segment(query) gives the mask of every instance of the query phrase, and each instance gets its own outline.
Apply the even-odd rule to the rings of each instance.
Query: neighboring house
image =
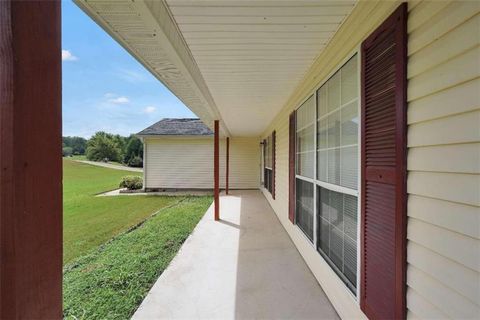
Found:
[[[195,154],[219,151],[212,146],[215,139],[231,139],[230,181],[232,187],[256,187],[262,180],[261,190],[341,318],[400,319],[479,319],[480,308],[480,1],[474,1],[353,1],[214,1],[204,0],[126,1],[74,0],[77,4],[176,95],[214,132],[214,136],[176,137],[145,135],[147,171],[146,187],[173,188],[208,187],[206,170],[215,163],[196,163]],[[31,221],[16,220],[15,228],[38,224],[45,216],[50,228],[53,210],[37,210],[34,221],[18,208],[18,217]],[[23,182],[38,178],[53,195],[62,181],[49,174],[34,176],[34,170],[29,170],[30,176],[16,179]],[[169,171],[173,161],[184,164],[186,172],[162,182],[162,175]],[[52,269],[35,269],[36,274],[29,274],[32,283],[48,284],[37,270],[43,270],[61,279]],[[44,78],[49,68],[36,68],[26,77],[29,81],[39,74]],[[42,137],[54,136],[45,121],[40,122]],[[16,117],[16,121],[28,121],[31,115],[25,112]],[[35,255],[48,259],[50,252],[36,250]],[[43,241],[35,248],[52,248],[49,241]],[[30,235],[33,228],[24,233],[37,241],[42,234]],[[35,141],[35,134],[20,141]],[[44,18],[46,24],[60,20]],[[22,122],[26,128],[38,123]],[[31,188],[24,194],[33,194],[37,189]],[[237,140],[243,142],[234,153]],[[25,168],[28,162],[17,161]]]
[[[144,141],[144,188],[148,191],[171,189],[213,189],[213,132],[199,119],[162,119],[162,120],[143,130],[136,135]],[[231,178],[229,185],[231,189],[257,189],[260,183],[259,176],[260,164],[259,152],[260,146],[257,138],[232,138],[230,142],[230,156]],[[220,170],[220,187],[225,188],[225,154],[224,141],[221,145]]]

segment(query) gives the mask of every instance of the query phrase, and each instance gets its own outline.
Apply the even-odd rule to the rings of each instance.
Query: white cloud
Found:
[[[148,114],[153,113],[156,111],[156,107],[152,106],[148,106],[144,108],[143,111],[143,112]]]
[[[117,96],[117,95],[113,93],[108,92],[104,94],[104,97],[107,98],[113,98]]]
[[[79,58],[74,55],[68,50],[62,50],[62,61],[75,61]]]
[[[123,96],[120,96],[115,98],[111,98],[107,101],[114,104],[126,104],[130,102],[130,101],[127,97]]]

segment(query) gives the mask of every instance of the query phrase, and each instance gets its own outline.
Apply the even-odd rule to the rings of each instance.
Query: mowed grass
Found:
[[[76,260],[64,268],[64,318],[71,319],[127,319],[131,317],[151,287],[173,258],[181,246],[212,202],[212,197],[187,197],[180,200],[172,206],[163,209],[138,227],[119,235],[104,245],[87,255]]]
[[[126,230],[139,223],[157,211],[178,201],[181,198],[175,197],[141,196],[98,197],[94,195],[118,188],[121,177],[128,175],[143,175],[139,173],[117,170],[94,166],[64,159],[63,163],[64,173],[63,186],[64,224],[64,264],[91,251],[121,232]]]

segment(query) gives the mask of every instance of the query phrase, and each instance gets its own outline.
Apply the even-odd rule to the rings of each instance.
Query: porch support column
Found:
[[[227,137],[226,140],[226,193],[228,196],[229,190],[229,137]]]
[[[62,208],[61,71],[61,1],[23,1],[5,0],[0,2],[0,262],[0,319],[62,319]]]
[[[220,207],[219,200],[219,121],[215,119],[214,124],[214,217],[215,221],[219,221],[219,205]]]

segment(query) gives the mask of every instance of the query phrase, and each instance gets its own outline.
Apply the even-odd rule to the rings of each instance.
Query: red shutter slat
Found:
[[[271,189],[271,194],[273,199],[275,199],[275,186],[276,166],[276,157],[275,159],[276,151],[276,133],[277,132],[273,131],[272,136],[272,171],[271,184],[272,182]]]
[[[398,319],[405,318],[406,240],[406,56],[406,29],[407,5],[404,3],[371,35],[362,44],[362,106],[361,115],[362,119],[361,208],[361,289],[360,296],[362,309],[370,319]]]
[[[296,151],[295,146],[296,138],[295,140],[296,126],[296,114],[294,110],[290,115],[289,120],[289,220],[294,224],[295,214],[295,200],[296,202],[295,193],[295,159]]]

